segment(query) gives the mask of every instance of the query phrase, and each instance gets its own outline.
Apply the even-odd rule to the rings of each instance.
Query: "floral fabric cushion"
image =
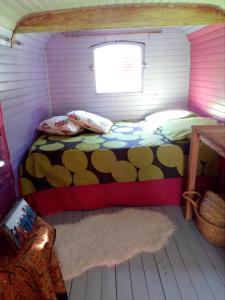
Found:
[[[36,128],[40,131],[51,134],[60,135],[64,135],[68,136],[77,134],[78,133],[83,131],[84,129],[80,126],[71,121],[67,116],[54,116],[56,117],[52,117],[41,122],[39,126]]]
[[[85,128],[98,133],[108,133],[110,130],[113,124],[113,122],[112,121],[108,119],[95,114],[84,111],[78,110],[76,111],[72,111],[67,114],[68,118],[72,120],[75,123]]]

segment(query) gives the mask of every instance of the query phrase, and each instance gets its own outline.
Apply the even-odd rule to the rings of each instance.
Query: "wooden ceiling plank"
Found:
[[[131,28],[146,27],[174,26],[189,25],[216,24],[225,23],[225,12],[213,6],[205,5],[183,4],[146,4],[142,5],[120,5],[84,8],[55,11],[32,14],[25,17],[19,21],[14,32],[19,32],[23,33],[28,32],[52,32],[73,31],[99,29]]]

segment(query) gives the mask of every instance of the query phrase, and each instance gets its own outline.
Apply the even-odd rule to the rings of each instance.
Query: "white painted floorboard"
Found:
[[[102,267],[94,268],[86,272],[70,281],[66,281],[66,286],[69,297],[69,300],[198,300],[225,300],[225,253],[224,249],[213,246],[204,239],[198,231],[193,221],[185,221],[182,214],[181,207],[175,206],[162,206],[160,207],[149,208],[167,214],[176,227],[175,233],[162,250],[156,253],[142,253],[131,259],[121,264],[110,268],[106,267]],[[83,218],[94,214],[105,213],[109,213],[120,210],[122,208],[109,208],[103,210],[74,212],[70,211],[60,213],[46,217],[45,220],[53,225],[74,222],[78,222]]]

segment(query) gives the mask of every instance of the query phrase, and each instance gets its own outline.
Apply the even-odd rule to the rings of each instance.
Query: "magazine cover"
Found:
[[[32,229],[36,219],[37,215],[24,199],[21,200],[16,202],[16,203],[3,220],[0,225],[7,235],[8,238],[10,238],[17,248],[21,247],[23,243],[24,243],[28,236],[28,234]]]

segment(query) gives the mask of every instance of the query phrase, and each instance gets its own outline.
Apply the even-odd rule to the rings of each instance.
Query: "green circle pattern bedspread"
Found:
[[[142,181],[185,176],[189,150],[189,141],[184,141],[172,143],[159,133],[155,132],[150,132],[146,125],[146,122],[139,122],[135,123],[127,122],[118,122],[113,125],[111,131],[107,134],[97,134],[88,132],[73,137],[49,135],[43,134],[34,142],[20,167],[20,174],[22,193],[25,195],[38,191],[54,187],[61,187],[116,182],[129,182]],[[200,149],[200,154],[198,166],[198,175],[213,175],[217,170],[217,159],[218,155],[202,143]]]

